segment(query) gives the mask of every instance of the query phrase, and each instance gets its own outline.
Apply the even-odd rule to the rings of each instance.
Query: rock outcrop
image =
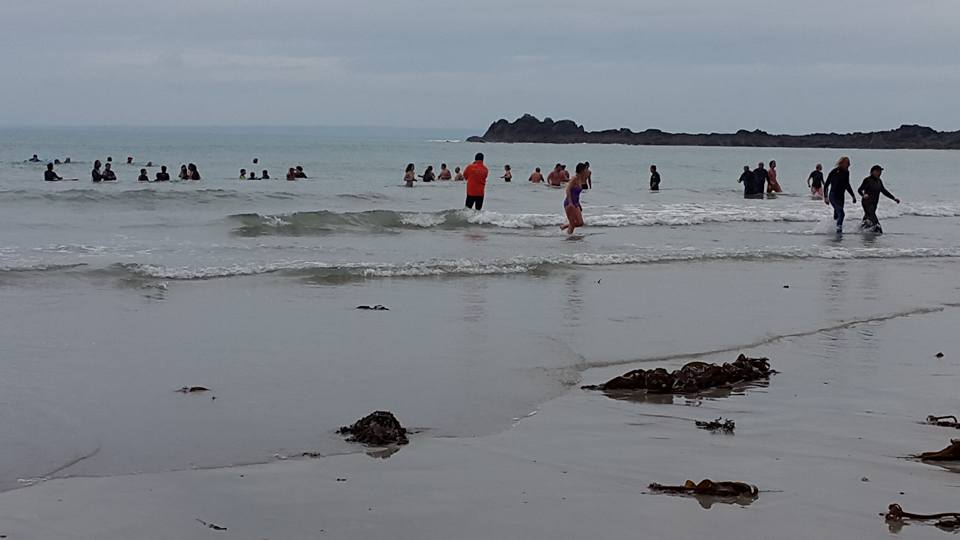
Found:
[[[903,125],[895,130],[870,132],[858,132],[845,134],[821,133],[802,135],[771,134],[760,130],[740,130],[735,133],[719,133],[699,134],[671,133],[652,128],[638,133],[625,128],[599,131],[588,131],[571,120],[555,121],[548,117],[541,121],[528,113],[513,122],[502,119],[493,123],[482,137],[469,137],[467,142],[510,143],[558,143],[562,144],[583,143],[668,146],[775,147],[808,148],[915,149],[960,149],[960,131],[942,132],[920,125]]]

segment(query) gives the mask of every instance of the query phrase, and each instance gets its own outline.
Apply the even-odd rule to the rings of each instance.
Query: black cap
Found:
[[[870,170],[871,172],[878,171],[883,171],[883,167],[882,167],[879,165],[873,165]]]

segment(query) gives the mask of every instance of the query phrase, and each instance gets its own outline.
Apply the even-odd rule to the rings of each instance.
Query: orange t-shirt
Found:
[[[484,196],[485,186],[488,173],[487,167],[481,161],[476,161],[464,168],[463,175],[467,181],[466,192],[467,196]]]

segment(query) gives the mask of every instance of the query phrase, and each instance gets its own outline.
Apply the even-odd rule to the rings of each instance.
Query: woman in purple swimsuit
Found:
[[[565,197],[563,205],[568,220],[568,224],[561,227],[561,230],[566,230],[571,236],[576,228],[584,225],[580,200],[580,196],[583,189],[583,184],[586,180],[587,165],[583,163],[578,163],[575,170],[576,174],[567,184],[565,191]]]

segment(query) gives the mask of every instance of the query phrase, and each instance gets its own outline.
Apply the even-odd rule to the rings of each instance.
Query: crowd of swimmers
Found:
[[[883,233],[876,212],[881,194],[899,204],[901,200],[886,189],[881,178],[883,167],[874,165],[855,193],[850,183],[850,159],[845,156],[839,159],[834,169],[824,178],[822,164],[817,164],[807,178],[807,187],[814,198],[821,199],[834,210],[834,219],[837,232],[842,232],[845,214],[846,193],[856,204],[856,194],[860,194],[864,215],[861,229]],[[577,163],[573,176],[563,163],[557,163],[545,178],[539,166],[530,174],[528,181],[533,184],[543,184],[553,187],[564,187],[565,196],[563,206],[568,222],[563,228],[570,234],[578,227],[584,226],[580,194],[594,186],[589,162]],[[405,187],[413,187],[415,182],[466,181],[466,207],[482,210],[489,171],[483,162],[483,153],[478,153],[472,163],[462,169],[456,166],[452,172],[445,163],[441,164],[439,172],[435,174],[433,166],[428,166],[422,175],[417,175],[414,163],[407,164],[403,178]],[[753,199],[783,192],[778,180],[776,160],[772,160],[767,165],[761,161],[755,169],[745,166],[738,182],[743,184],[744,198]],[[91,178],[94,183],[118,181],[112,166],[112,157],[106,157],[106,163],[96,160],[91,171]],[[162,166],[151,181],[146,168],[140,168],[139,182],[165,182],[171,179],[166,166]],[[196,164],[190,163],[181,166],[178,178],[182,180],[199,181],[201,177]],[[264,168],[259,178],[254,170],[240,169],[240,180],[270,180],[269,172]],[[650,165],[649,187],[652,192],[660,190],[661,178],[656,165]],[[286,180],[308,179],[301,165],[288,168]],[[44,176],[45,181],[64,181],[54,170],[55,161],[47,164]],[[500,178],[505,182],[513,182],[512,167],[507,163]],[[134,165],[133,156],[127,158],[127,165]],[[41,162],[36,154],[28,162]],[[152,167],[154,163],[148,162],[145,167]],[[71,163],[70,157],[62,163]],[[260,164],[256,157],[253,165]]]

